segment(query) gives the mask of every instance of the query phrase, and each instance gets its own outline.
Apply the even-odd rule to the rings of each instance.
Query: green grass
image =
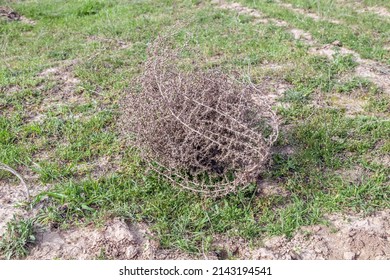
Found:
[[[36,217],[37,223],[63,228],[101,222],[113,216],[123,217],[131,222],[146,222],[164,247],[199,252],[202,243],[206,250],[212,249],[213,236],[221,234],[231,237],[239,236],[254,242],[266,236],[283,235],[292,236],[300,226],[326,223],[323,214],[355,210],[367,213],[390,206],[389,167],[375,160],[389,152],[390,127],[388,98],[374,84],[353,75],[356,64],[351,56],[336,55],[333,60],[308,53],[308,46],[292,38],[287,29],[270,24],[254,24],[251,17],[219,9],[206,2],[165,0],[157,1],[88,1],[84,0],[58,1],[40,0],[5,3],[37,23],[31,26],[22,22],[0,21],[0,54],[5,64],[0,64],[0,161],[17,168],[27,168],[37,176],[37,184],[52,185],[51,189],[34,197],[31,205],[45,205]],[[279,100],[281,106],[275,107],[281,119],[281,134],[275,150],[288,146],[295,152],[289,154],[275,152],[263,178],[279,186],[289,194],[264,196],[253,186],[240,193],[217,199],[206,198],[175,188],[154,173],[148,173],[132,147],[128,147],[120,135],[118,103],[127,92],[131,81],[139,72],[146,55],[146,45],[177,21],[191,19],[185,30],[196,34],[195,39],[208,67],[219,66],[226,69],[238,69],[250,73],[255,82],[282,82],[292,87]],[[360,27],[352,32],[347,24],[339,26],[310,19],[279,8],[273,1],[240,1],[273,17],[283,19],[293,26],[310,31],[319,42],[326,43],[338,40],[364,57],[387,63],[390,57],[383,51],[384,39],[388,34],[387,23],[378,18],[372,19],[372,25],[365,25],[373,16],[364,16],[362,22],[349,16],[339,3],[326,16],[345,20]],[[27,221],[9,223],[10,236],[1,248],[8,257],[21,257],[26,254],[25,246],[30,242],[32,224]],[[369,101],[364,113],[351,116],[342,108],[329,104],[322,106],[315,105],[314,100],[327,100],[336,94],[361,97]],[[66,94],[62,92],[66,85],[54,77],[44,77],[39,73],[54,66],[80,80]],[[97,173],[103,158],[116,164],[106,173]],[[358,167],[362,172],[360,180],[353,180],[344,174]],[[288,1],[305,8],[308,1]],[[8,174],[0,171],[0,179],[10,179]],[[286,66],[269,70],[268,64]],[[326,1],[319,1],[319,7],[324,9]],[[378,34],[370,32],[379,26]]]
[[[380,17],[374,14],[358,13],[353,7],[340,4],[336,4],[334,0],[321,0],[317,1],[303,0],[297,0],[281,1],[292,3],[297,7],[304,8],[319,15],[327,16],[321,20],[317,21],[307,16],[295,12],[287,8],[280,6],[276,1],[261,0],[257,1],[249,0],[238,1],[250,7],[256,8],[267,16],[285,21],[294,27],[302,29],[311,33],[314,39],[323,44],[328,44],[337,40],[342,42],[343,46],[347,47],[357,52],[364,58],[374,59],[390,65],[390,54],[385,48],[388,43],[388,39],[390,35],[390,22],[386,19]],[[326,17],[342,21],[339,25],[326,20]]]
[[[14,217],[10,222],[8,222],[6,231],[0,240],[0,258],[11,259],[18,259],[26,257],[32,244],[35,242],[35,238],[34,219],[28,218],[27,219],[19,218]]]

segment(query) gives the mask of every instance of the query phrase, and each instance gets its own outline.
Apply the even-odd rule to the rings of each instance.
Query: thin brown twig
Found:
[[[26,192],[27,199],[30,200],[29,188],[28,187],[21,175],[19,173],[9,166],[3,163],[0,163],[0,170],[4,170],[9,172],[16,176],[20,181]]]

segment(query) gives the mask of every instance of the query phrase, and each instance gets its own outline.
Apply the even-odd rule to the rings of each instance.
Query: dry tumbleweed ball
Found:
[[[271,145],[275,142],[278,135],[278,124],[276,116],[259,89],[251,83],[240,82],[237,74],[227,74],[217,69],[203,69],[199,62],[189,61],[184,54],[191,53],[192,49],[187,45],[180,49],[174,48],[168,37],[160,36],[148,47],[148,58],[143,66],[141,75],[137,77],[131,92],[124,99],[121,104],[123,112],[122,119],[122,127],[125,135],[130,136],[130,143],[138,148],[142,157],[152,169],[171,181],[174,185],[201,193],[207,196],[222,196],[242,189],[258,179],[259,174],[264,168],[269,158]]]

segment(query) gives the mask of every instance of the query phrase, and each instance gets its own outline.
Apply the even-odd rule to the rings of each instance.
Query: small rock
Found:
[[[356,258],[356,254],[353,252],[344,252],[343,257],[344,260],[354,260]]]

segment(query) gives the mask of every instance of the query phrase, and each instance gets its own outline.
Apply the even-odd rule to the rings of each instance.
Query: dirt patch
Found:
[[[87,102],[80,93],[77,93],[77,88],[81,81],[74,75],[73,70],[78,61],[73,59],[72,61],[68,61],[61,65],[56,67],[49,68],[41,72],[38,77],[42,78],[42,83],[36,88],[43,93],[43,98],[42,102],[38,108],[34,108],[34,110],[28,110],[32,113],[27,117],[26,121],[30,122],[35,121],[41,121],[44,117],[46,112],[53,107],[72,104],[83,104]]]
[[[19,208],[15,208],[15,205],[24,201],[26,197],[25,191],[22,186],[15,185],[1,181],[0,184],[0,236],[4,234],[6,227],[7,223],[12,219],[14,215],[24,214],[23,210]]]
[[[369,171],[360,166],[356,165],[351,168],[345,169],[341,169],[336,172],[336,175],[340,176],[343,180],[343,182],[348,182],[355,185],[359,185],[364,182],[363,181],[365,177],[369,177],[370,173]],[[334,141],[338,141],[340,139],[331,139]]]
[[[390,13],[388,9],[388,8],[381,6],[366,6],[363,0],[336,0],[336,2],[349,8],[353,9],[357,12],[360,13],[365,13],[370,12],[382,17],[390,17]]]
[[[334,94],[329,98],[331,105],[345,110],[347,116],[355,116],[355,115],[364,113],[364,109],[368,104],[366,100],[347,95]]]
[[[330,59],[333,59],[334,54],[347,55],[349,54],[354,56],[357,55],[355,52],[345,48],[341,47],[341,42],[337,41],[336,41],[331,44],[329,44],[313,47],[309,49],[309,53],[313,54],[326,56]]]
[[[281,186],[283,185],[281,184],[275,180],[263,180],[258,183],[258,191],[260,195],[265,196],[270,196],[277,195],[285,197],[288,197],[290,193],[285,189]]]
[[[314,41],[311,34],[300,29],[296,29],[294,28],[289,30],[290,32],[293,36],[295,40],[300,40],[304,41],[309,45],[313,45],[314,43]]]
[[[55,94],[59,96],[62,100],[63,99],[71,97],[70,95],[72,94],[76,87],[80,82],[80,80],[74,76],[73,71],[73,67],[76,62],[72,61],[67,64],[62,66],[57,67],[49,68],[40,73],[39,76],[44,79],[53,81],[56,83],[56,87],[50,91]]]
[[[330,226],[325,226],[321,225],[302,227],[290,240],[285,237],[275,237],[265,240],[262,246],[258,247],[252,245],[241,239],[232,240],[222,237],[216,238],[215,246],[227,252],[235,258],[242,259],[299,260],[297,259],[310,260],[325,259],[329,260],[340,259],[345,259],[349,260],[356,259],[364,260],[379,259],[390,260],[390,220],[389,218],[390,210],[385,210],[367,217],[353,214],[344,216],[342,215],[331,215],[326,218],[330,221]]]
[[[0,18],[3,18],[7,20],[8,21],[19,21],[28,24],[33,25],[37,24],[32,20],[25,17],[21,15],[15,11],[8,7],[2,6],[0,6]]]
[[[285,22],[280,20],[272,19],[267,18],[267,17],[258,11],[257,10],[246,7],[238,3],[227,3],[226,1],[222,0],[213,0],[211,3],[215,5],[219,5],[217,6],[222,9],[234,11],[238,13],[238,14],[251,16],[255,18],[254,24],[255,23],[256,24],[260,23],[261,24],[265,24],[272,23],[278,26],[285,26],[289,25]]]
[[[364,13],[368,12],[373,13],[381,17],[388,18],[390,18],[390,12],[384,7],[376,6],[372,6],[370,7],[366,7],[357,11],[360,13]]]
[[[77,168],[78,172],[85,173],[87,173],[91,178],[96,179],[109,176],[111,174],[120,170],[121,168],[120,166],[121,160],[120,156],[113,157],[109,156],[103,156],[95,159],[96,160],[91,160],[86,163],[80,164],[78,164]]]
[[[42,80],[36,88],[41,94],[42,98],[39,104],[25,104],[25,110],[26,114],[24,121],[27,123],[35,122],[36,123],[42,123],[46,117],[47,112],[54,108],[66,105],[73,105],[84,104],[87,102],[81,93],[77,92],[78,86],[80,84],[80,80],[73,74],[73,69],[77,62],[76,59],[72,61],[68,61],[59,66],[53,67],[46,69],[37,75]],[[71,117],[77,117],[76,115]]]
[[[98,229],[91,226],[63,231],[44,231],[37,235],[37,244],[31,251],[27,259],[96,259],[100,258],[107,259],[185,259],[192,259],[196,257],[173,250],[165,250],[160,248],[158,242],[154,240],[146,224],[129,224],[117,218],[107,222],[102,228]]]
[[[356,61],[360,64],[356,68],[355,72],[358,76],[366,78],[371,81],[383,90],[383,93],[390,94],[390,67],[385,65],[380,64],[374,61],[365,59],[361,59],[358,55],[355,55]]]
[[[248,8],[237,3],[227,3],[222,0],[218,1],[213,1],[214,4],[218,4],[219,8],[231,10],[235,11],[240,14],[244,14],[252,16],[255,18],[254,22],[255,24],[259,23],[263,24],[272,23],[278,26],[284,27],[288,27],[290,25],[286,22],[281,20],[275,19],[267,18],[262,14],[256,10]],[[287,30],[292,34],[292,35],[295,40],[300,40],[311,46],[316,44],[315,40],[313,39],[311,34],[303,30],[295,28],[291,28]]]
[[[386,93],[390,94],[390,78],[389,80],[390,72],[390,67],[369,59],[362,59],[359,54],[353,51],[343,47],[337,46],[334,42],[333,44],[329,44],[318,47],[313,47],[309,49],[309,53],[327,56],[329,59],[333,59],[334,55],[338,54],[345,55],[352,55],[358,64],[358,65],[355,69],[355,75],[361,77],[366,78],[382,89]]]
[[[290,25],[286,22],[281,20],[275,19],[267,18],[262,14],[256,10],[245,7],[238,3],[227,3],[223,0],[216,0],[211,3],[218,5],[219,8],[224,9],[231,10],[241,14],[249,15],[255,18],[254,22],[255,24],[259,23],[263,24],[272,23],[277,26],[286,27]],[[294,39],[299,40],[303,40],[306,44],[312,45],[315,43],[310,33],[308,33],[303,30],[293,28],[288,31],[293,35]]]
[[[0,236],[4,234],[8,222],[15,216],[30,217],[36,213],[35,209],[29,212],[18,206],[27,201],[26,190],[21,184],[12,182],[14,180],[6,179],[2,179],[0,182]],[[42,191],[47,190],[50,186],[45,186],[38,184],[28,184],[30,182],[27,182],[29,191],[30,195],[32,196],[36,195]],[[26,172],[21,172],[21,174],[24,178],[27,181],[28,176],[23,176]]]
[[[278,5],[285,8],[290,10],[294,12],[308,17],[316,21],[321,21],[321,20],[330,22],[336,24],[342,24],[342,22],[338,20],[333,19],[325,18],[315,13],[299,8],[294,7],[292,4],[286,3],[282,3],[277,1]]]
[[[383,153],[382,155],[375,157],[371,159],[374,163],[382,165],[388,168],[390,168],[390,156],[389,154],[385,154]]]
[[[228,3],[224,1],[213,1],[214,4],[220,4],[220,8],[225,9],[233,10],[237,12],[238,14],[242,14],[252,16],[258,18],[263,17],[263,15],[258,11],[254,9],[249,8],[241,5],[242,4],[236,3]]]

